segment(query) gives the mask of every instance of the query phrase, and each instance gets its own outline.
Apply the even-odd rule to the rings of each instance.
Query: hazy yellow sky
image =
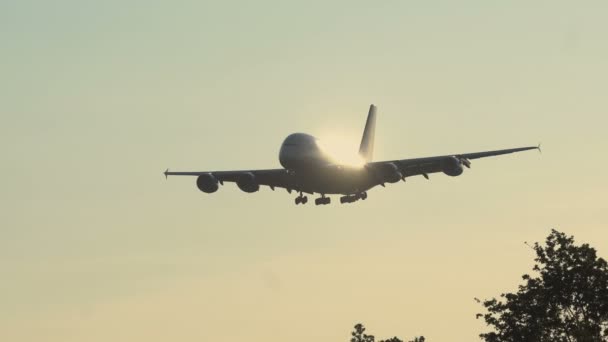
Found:
[[[534,254],[522,242],[543,240],[553,226],[595,246],[603,257],[608,257],[608,136],[608,30],[606,1],[400,1],[288,2],[114,1],[8,1],[0,2],[0,149],[2,158],[0,234],[0,341],[240,341],[347,341],[353,324],[363,321],[378,337],[426,335],[431,341],[473,341],[484,328],[474,317],[480,308],[473,300],[515,289],[521,274],[529,271]],[[278,146],[287,134],[300,130],[322,137],[337,133],[356,147],[370,102],[379,107],[375,157],[379,160],[543,144],[544,150],[475,161],[472,168],[456,179],[438,174],[370,191],[368,200],[349,205],[293,206],[293,195],[265,188],[251,196],[228,184],[212,196],[197,191],[193,178],[163,179],[164,168],[206,170],[278,167]]]

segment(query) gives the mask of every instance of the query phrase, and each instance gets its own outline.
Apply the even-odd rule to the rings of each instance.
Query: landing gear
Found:
[[[340,203],[342,204],[347,203],[351,203],[357,200],[354,198],[356,197],[349,195],[345,196],[340,197]]]
[[[326,205],[330,203],[331,199],[329,197],[325,197],[323,194],[322,197],[315,199],[315,204],[318,205]]]
[[[342,204],[347,203],[352,203],[357,201],[361,199],[361,200],[365,200],[367,197],[367,193],[365,192],[364,192],[356,194],[343,196],[339,199]]]
[[[308,200],[307,196],[303,196],[301,192],[299,196],[295,198],[295,203],[296,205],[301,204],[305,204],[309,201]]]
[[[355,202],[359,200],[363,200],[367,199],[367,192],[361,192],[357,193],[340,197],[340,203],[344,204],[345,203],[351,203]],[[315,205],[326,205],[331,203],[331,198],[324,195],[326,194],[321,194],[321,197],[315,199]],[[308,197],[300,193],[298,197],[295,198],[295,204],[297,205],[302,204],[306,204],[308,201]]]

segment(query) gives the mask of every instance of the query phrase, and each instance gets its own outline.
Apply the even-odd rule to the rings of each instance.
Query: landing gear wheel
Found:
[[[367,198],[367,194],[368,193],[364,192],[360,195],[360,197],[362,200],[366,200]]]
[[[361,193],[359,194],[347,195],[340,197],[340,201],[342,204],[347,203],[352,203],[358,201],[358,200],[363,198],[363,193]]]
[[[331,199],[328,197],[322,197],[315,199],[315,204],[318,205],[325,205],[330,203]]]
[[[301,193],[299,196],[295,198],[295,203],[296,205],[301,204],[305,204],[309,201],[308,200],[307,196],[303,196]]]

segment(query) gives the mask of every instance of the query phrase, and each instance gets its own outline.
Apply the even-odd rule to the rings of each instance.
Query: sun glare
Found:
[[[334,162],[339,165],[356,168],[362,168],[366,163],[363,157],[358,154],[357,144],[338,136],[339,137],[319,139],[318,143],[323,152]]]

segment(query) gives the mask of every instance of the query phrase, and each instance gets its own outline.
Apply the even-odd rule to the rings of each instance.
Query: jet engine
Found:
[[[462,174],[463,172],[463,161],[455,156],[451,156],[441,161],[441,166],[442,170],[446,175],[453,176],[458,176]]]
[[[213,193],[217,191],[219,187],[218,184],[218,180],[210,173],[206,173],[208,174],[203,174],[197,177],[197,186],[202,192],[209,193]]]
[[[382,167],[381,172],[383,180],[390,183],[394,183],[398,182],[403,179],[403,176],[398,167],[393,163],[389,163],[382,165]]]
[[[243,191],[249,193],[257,192],[258,191],[260,187],[256,180],[255,175],[252,173],[248,172],[240,176],[237,182],[237,186]]]

